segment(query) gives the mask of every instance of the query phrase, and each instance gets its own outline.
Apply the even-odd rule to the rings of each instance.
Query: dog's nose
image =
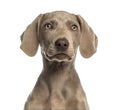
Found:
[[[68,40],[64,38],[63,38],[56,40],[55,45],[55,47],[59,50],[64,51],[68,48],[69,44]]]

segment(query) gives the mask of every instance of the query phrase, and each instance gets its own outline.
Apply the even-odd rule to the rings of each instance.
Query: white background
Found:
[[[40,51],[40,47],[38,52],[35,57],[29,57],[22,52],[19,48],[20,44],[20,36],[25,29],[27,25],[31,23],[35,17],[42,13],[58,10],[62,10],[81,15],[88,23],[92,28],[98,37],[99,40],[97,52],[94,56],[89,59],[84,59],[78,52],[75,64],[76,65],[76,69],[79,74],[83,87],[87,95],[88,102],[91,110],[120,110],[120,50],[120,4],[119,0],[18,0],[4,0],[0,2],[0,110],[22,110],[27,97],[31,91],[42,69],[42,59]]]

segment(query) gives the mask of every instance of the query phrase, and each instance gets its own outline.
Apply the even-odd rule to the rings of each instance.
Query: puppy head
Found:
[[[92,56],[96,51],[97,45],[97,38],[93,31],[92,30],[88,25],[84,19],[80,16],[79,15],[75,15],[65,12],[63,12],[59,11],[61,12],[56,12],[48,13],[43,15],[39,15],[27,28],[23,33],[21,36],[21,42],[22,40],[21,47],[21,48],[26,54],[30,56],[34,56],[36,53],[40,42],[40,45],[42,49],[42,53],[45,58],[50,61],[59,61],[57,62],[66,61],[71,61],[75,56],[78,45],[79,46],[81,54],[83,57],[88,58]]]

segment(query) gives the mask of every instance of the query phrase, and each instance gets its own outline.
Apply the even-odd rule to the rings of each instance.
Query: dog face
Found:
[[[21,37],[22,41],[21,48],[24,52],[30,56],[36,55],[35,54],[36,52],[39,44],[40,44],[42,52],[42,54],[47,60],[52,61],[62,62],[63,61],[69,62],[73,60],[74,59],[76,54],[77,48],[79,46],[82,56],[87,58],[91,56],[96,52],[97,44],[97,38],[93,31],[92,30],[81,16],[68,13],[66,12],[58,11],[56,12],[48,13],[40,15],[31,23],[22,35]]]
[[[40,26],[39,32],[40,32],[39,36],[40,42],[42,49],[42,53],[45,57],[46,58],[50,61],[59,61],[57,62],[66,61],[72,61],[70,60],[74,59],[78,45],[79,45],[79,41],[76,39],[79,39],[80,33],[80,27],[78,22],[76,16],[75,16],[71,14],[60,12],[57,12],[53,13],[49,13],[44,15],[41,21]]]

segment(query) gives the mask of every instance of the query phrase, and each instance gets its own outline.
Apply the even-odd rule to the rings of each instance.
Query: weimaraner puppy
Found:
[[[89,110],[88,104],[87,101],[86,96],[82,87],[78,76],[74,66],[75,56],[76,56],[77,48],[79,47],[81,55],[86,58],[88,58],[92,56],[96,51],[97,45],[97,38],[94,32],[93,31],[86,22],[81,16],[62,11],[57,11],[53,12],[44,14],[40,14],[27,28],[22,35],[21,38],[22,43],[21,44],[21,48],[26,54],[30,56],[34,56],[36,54],[39,44],[40,44],[42,56],[43,58],[43,69],[40,75],[34,88],[28,98],[25,104],[24,110]]]

